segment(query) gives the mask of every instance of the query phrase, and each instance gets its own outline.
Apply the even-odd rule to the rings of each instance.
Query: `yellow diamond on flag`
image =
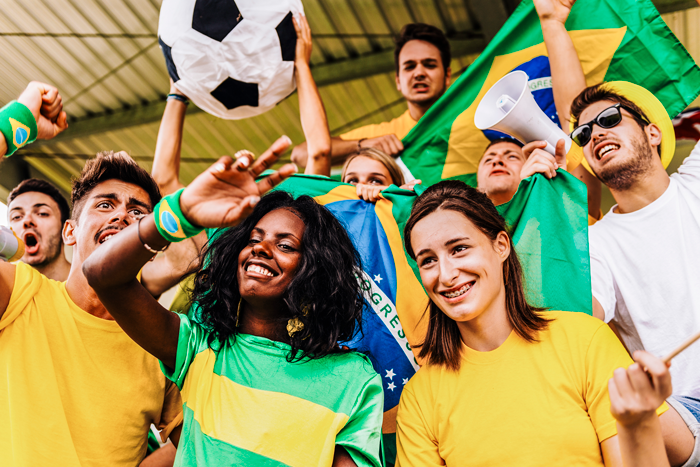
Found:
[[[13,144],[18,148],[23,146],[29,141],[30,131],[29,127],[14,119],[10,117],[9,119],[12,129],[13,140]]]

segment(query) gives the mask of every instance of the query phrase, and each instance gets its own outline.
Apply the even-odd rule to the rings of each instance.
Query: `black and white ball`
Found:
[[[178,88],[200,108],[215,116],[226,119],[241,119],[261,114],[273,107],[295,90],[294,65],[296,37],[292,16],[304,11],[300,0],[163,0],[159,20],[159,41],[169,73]]]

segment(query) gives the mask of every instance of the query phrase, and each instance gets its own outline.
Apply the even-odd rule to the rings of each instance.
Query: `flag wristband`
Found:
[[[195,226],[188,221],[183,214],[180,207],[180,197],[185,188],[183,188],[174,193],[163,197],[154,209],[154,213],[156,226],[160,234],[167,240],[171,242],[179,242],[192,237],[203,231],[203,228]]]
[[[10,156],[17,150],[26,145],[35,141],[38,133],[36,120],[32,112],[23,104],[13,100],[0,110],[0,133],[4,136],[7,147],[6,157]]]

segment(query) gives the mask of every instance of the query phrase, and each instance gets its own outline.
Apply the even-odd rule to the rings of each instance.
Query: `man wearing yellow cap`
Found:
[[[584,163],[609,189],[618,203],[589,230],[594,315],[612,324],[631,353],[642,348],[658,356],[665,356],[700,327],[700,161],[700,144],[695,148],[676,173],[670,176],[665,172],[675,150],[675,138],[672,123],[663,105],[647,90],[629,82],[611,82],[586,88],[572,103],[572,139],[583,151]],[[697,438],[690,466],[700,463],[700,451],[697,440],[700,426],[700,345],[693,346],[674,358],[671,369],[674,397],[669,402],[679,413]]]

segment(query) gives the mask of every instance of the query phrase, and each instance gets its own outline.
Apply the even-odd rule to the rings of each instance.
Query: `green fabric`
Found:
[[[181,388],[184,404],[185,416],[176,465],[284,465],[277,461],[237,446],[234,441],[225,442],[208,433],[204,433],[192,407],[196,407],[209,418],[221,418],[215,425],[225,432],[231,426],[239,426],[243,423],[254,423],[266,436],[252,441],[269,450],[279,443],[281,429],[284,437],[284,446],[294,445],[295,449],[312,451],[328,442],[345,447],[358,466],[379,466],[381,426],[383,401],[381,378],[373,369],[367,357],[354,352],[327,356],[321,359],[292,363],[286,361],[290,347],[286,344],[250,335],[239,335],[223,348],[218,341],[211,343],[216,352],[210,350],[208,333],[185,315],[179,315],[181,321],[175,369],[170,369],[161,364],[164,374]],[[305,428],[315,425],[314,415],[308,415],[309,419],[299,419],[300,415],[292,406],[303,400],[337,414],[345,414],[348,419],[333,440],[308,436]],[[219,404],[227,397],[249,401],[251,392],[261,404],[253,407],[257,420],[235,419],[240,407],[224,407]],[[275,403],[266,403],[271,399],[285,401],[290,414],[274,409]],[[214,357],[213,373],[205,374],[202,362]],[[209,391],[213,387],[221,387],[222,399],[214,399]],[[191,375],[191,366],[199,354],[202,355]],[[272,426],[274,420],[283,422],[285,426]],[[188,385],[184,384],[188,378],[196,378]]]
[[[691,57],[666,25],[650,0],[579,0],[575,4],[566,24],[568,31],[591,30],[606,30],[623,27],[627,28],[623,39],[613,56],[604,78],[605,82],[619,80],[632,82],[648,89],[664,104],[670,117],[674,117],[693,101],[700,91],[700,71]],[[427,112],[403,140],[404,148],[402,159],[413,175],[429,186],[441,180],[448,151],[448,144],[455,119],[472,104],[480,93],[496,57],[516,52],[543,42],[541,27],[532,0],[524,0],[477,59]],[[477,181],[467,173],[453,177],[474,185]],[[513,61],[513,68],[522,64]]]
[[[12,101],[0,109],[0,132],[4,137],[7,147],[6,157],[10,156],[18,149],[35,141],[38,135],[37,124],[34,115],[25,105],[16,101]]]
[[[539,173],[521,181],[517,193],[510,202],[496,207],[505,220],[522,266],[527,297],[530,304],[551,309],[592,313],[592,301],[590,271],[590,260],[588,250],[587,195],[586,186],[573,176],[560,169],[551,181]]]
[[[382,435],[382,448],[385,460],[384,467],[394,467],[397,454],[396,433],[386,433]]]
[[[179,242],[192,237],[200,233],[204,229],[193,225],[186,219],[181,210],[180,205],[180,198],[185,188],[181,188],[180,190],[164,197],[158,202],[154,209],[155,224],[160,234],[167,240],[171,242]]]

